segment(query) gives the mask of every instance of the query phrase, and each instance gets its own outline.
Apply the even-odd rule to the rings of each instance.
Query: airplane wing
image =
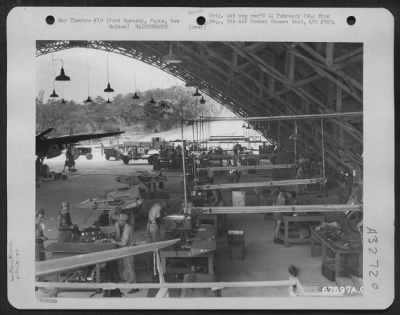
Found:
[[[63,136],[51,138],[43,139],[41,140],[43,141],[50,145],[56,144],[58,145],[62,145],[75,143],[86,140],[95,139],[114,136],[124,133],[124,131],[117,131],[119,132],[100,133],[82,134]]]
[[[75,255],[68,257],[36,262],[36,276],[40,276],[44,275],[93,265],[123,258],[133,255],[136,255],[171,246],[178,242],[181,239],[174,239],[172,240],[164,241],[134,246],[130,246],[117,249],[103,251],[80,255]]]
[[[55,129],[53,128],[49,128],[45,130],[44,131],[37,135],[37,137],[41,138],[49,133]]]

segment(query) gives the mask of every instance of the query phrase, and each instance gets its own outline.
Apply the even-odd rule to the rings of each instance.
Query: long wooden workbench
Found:
[[[321,204],[313,205],[287,205],[279,206],[281,205],[263,206],[242,206],[230,207],[232,206],[224,207],[196,207],[192,208],[192,213],[199,213],[203,215],[228,214],[254,214],[277,213],[297,213],[320,212],[335,212],[358,211],[363,211],[363,205],[361,204],[352,205],[342,204],[335,204],[327,205]]]
[[[220,184],[198,185],[193,187],[193,189],[198,190],[202,190],[225,189],[242,189],[246,188],[267,187],[287,186],[304,185],[322,183],[326,181],[326,178],[312,178],[308,179],[301,179],[281,180],[277,180],[262,182],[240,183],[230,183]]]
[[[269,164],[265,165],[255,165],[235,166],[231,166],[211,167],[201,167],[197,168],[197,170],[202,171],[202,170],[211,171],[225,171],[234,169],[239,170],[266,170],[277,169],[290,168],[294,168],[297,166],[294,164]]]

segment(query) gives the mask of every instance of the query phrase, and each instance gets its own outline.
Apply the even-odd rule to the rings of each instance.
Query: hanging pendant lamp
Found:
[[[134,77],[135,81],[135,92],[133,97],[131,98],[134,99],[140,99],[140,98],[137,93],[136,80],[136,72]]]
[[[55,92],[55,80],[53,80],[53,90],[51,94],[50,95],[51,98],[56,98],[60,96]],[[54,59],[53,55],[52,57],[52,65],[53,77],[55,77]]]
[[[66,102],[64,98],[62,98],[61,103],[63,104],[67,103]]]
[[[248,124],[246,128],[247,129],[252,129],[249,124]]]
[[[200,104],[205,104],[206,102],[206,101],[202,95],[202,98],[200,100]]]
[[[109,104],[111,104],[112,103],[109,98],[108,98],[106,103]]]
[[[61,68],[60,75],[58,76],[56,76],[55,80],[58,81],[70,81],[70,77],[66,75],[65,76],[65,72],[63,66]]]
[[[58,93],[57,95],[54,88],[53,91],[50,95],[51,98],[55,98],[59,97]]]
[[[104,92],[109,93],[114,92],[114,89],[111,88],[110,83],[108,83],[106,89],[104,89]]]
[[[86,51],[87,53],[86,59],[87,67],[87,82],[88,96],[86,100],[85,99],[84,103],[91,103],[93,102],[90,96],[90,73],[89,69],[90,71],[89,64],[89,57],[88,50]]]
[[[114,88],[113,90],[110,85],[109,72],[109,66],[108,53],[107,55],[107,77],[108,83],[106,89],[104,89],[104,92],[109,93],[114,92]]]
[[[149,103],[154,104],[156,104],[155,99],[154,101],[153,96],[150,101],[149,102]]]
[[[196,97],[198,97],[202,95],[199,93],[198,88],[196,88],[196,92],[192,95]]]

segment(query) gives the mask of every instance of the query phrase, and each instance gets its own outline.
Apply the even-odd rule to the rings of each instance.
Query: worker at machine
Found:
[[[43,222],[45,213],[44,209],[41,209],[36,212],[35,221],[35,261],[40,261],[45,260],[44,246],[44,242],[48,239],[44,234],[44,226]]]
[[[74,233],[76,233],[78,229],[76,225],[72,224],[72,222],[69,211],[69,203],[64,201],[62,202],[61,203],[61,209],[59,214],[57,217],[57,228],[59,232],[58,239],[59,242],[69,242],[73,241],[74,237]]]
[[[273,242],[276,244],[282,244],[284,243],[282,239],[280,237],[280,229],[282,222],[283,218],[283,214],[280,212],[278,212],[273,214],[274,226],[274,237]],[[278,190],[273,192],[273,194],[274,200],[273,205],[282,206],[286,204],[286,194],[284,191]]]
[[[229,176],[230,182],[235,183],[236,181],[236,183],[240,182],[240,179],[241,173],[239,169],[234,168],[229,171]],[[240,159],[235,159],[231,162],[230,162],[229,166],[235,166],[240,167],[241,165]]]
[[[238,143],[236,143],[233,148],[234,155],[236,156],[243,152],[243,150],[242,146]]]
[[[296,179],[303,179],[304,177],[304,168],[303,164],[299,164],[296,171]],[[297,186],[296,184],[296,195],[298,196],[302,194],[303,192],[303,186],[302,184],[298,184]]]
[[[288,191],[286,192],[285,193],[285,205],[295,205],[296,203],[296,194],[297,193]]]
[[[224,202],[221,191],[217,189],[213,189],[215,190],[208,190],[207,193],[207,202],[208,206],[215,207],[220,206],[224,206]]]
[[[341,172],[341,176],[339,180],[339,200],[344,203],[348,202],[352,192],[353,184],[353,177],[349,170],[347,169],[342,169]]]
[[[149,234],[151,242],[157,242],[161,240],[160,227],[161,218],[165,213],[168,208],[168,202],[164,200],[164,201],[157,203],[156,203],[151,207],[149,211],[148,218],[147,230]]]
[[[115,224],[115,239],[112,243],[116,244],[121,247],[135,246],[135,241],[134,230],[132,226],[128,222],[129,215],[125,212],[122,211],[119,216],[118,220]],[[119,268],[119,274],[120,280],[129,283],[136,283],[136,275],[134,267],[134,255],[126,257],[118,261]],[[139,291],[139,289],[131,289],[128,293],[130,294],[135,293]]]
[[[187,216],[191,216],[192,212],[193,204],[193,202],[187,199],[186,206],[185,208],[185,203],[184,199],[182,199],[179,213],[181,214],[185,214]]]
[[[316,185],[319,185],[319,192],[317,196],[317,197],[321,197],[325,195],[326,198],[328,195],[327,187],[326,186],[326,182],[322,182]],[[323,165],[322,161],[318,161],[317,166],[315,177],[320,178],[321,178],[324,176]]]
[[[225,204],[222,195],[221,191],[217,189],[213,189],[215,190],[208,190],[207,193],[207,205],[211,207],[223,207]],[[227,221],[227,215],[225,214],[219,214],[218,217],[218,229],[219,233],[225,232],[227,229],[228,224]]]

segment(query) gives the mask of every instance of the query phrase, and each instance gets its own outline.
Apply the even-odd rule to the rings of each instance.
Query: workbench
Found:
[[[167,273],[184,274],[195,272],[197,271],[190,267],[195,264],[195,260],[197,262],[207,259],[207,274],[213,274],[214,258],[216,247],[216,242],[214,228],[210,225],[201,225],[196,231],[195,235],[187,244],[183,241],[173,246],[166,248],[160,250],[160,257],[163,270]],[[169,266],[169,262],[175,262],[178,261],[179,265],[178,267]]]
[[[283,219],[282,219],[284,226],[284,243],[285,247],[287,247],[292,243],[300,243],[311,242],[311,238],[307,239],[303,239],[299,237],[290,237],[290,224],[293,223],[312,223],[316,224],[318,223],[322,223],[326,220],[324,215],[309,214],[302,214],[300,215],[282,215]]]
[[[346,235],[339,240],[333,240],[329,238],[329,234],[325,231],[321,231],[313,230],[311,235],[312,243],[313,247],[317,241],[321,244],[322,259],[322,263],[321,267],[328,266],[332,265],[334,272],[334,279],[337,279],[342,276],[347,276],[344,271],[350,267],[357,267],[358,270],[362,271],[362,241],[360,236],[354,236]],[[355,266],[349,266],[348,261],[346,264],[346,257],[349,261],[350,256],[354,256],[357,262]],[[350,243],[355,245],[352,246],[344,246],[345,243]]]
[[[62,243],[57,242],[49,244],[45,249],[46,255],[46,260],[67,257],[76,255],[80,255],[97,252],[114,249],[118,247],[116,244],[108,243],[97,243],[75,242],[68,242]],[[96,282],[100,282],[100,264],[96,264]],[[57,274],[57,278],[59,278],[58,273]]]

